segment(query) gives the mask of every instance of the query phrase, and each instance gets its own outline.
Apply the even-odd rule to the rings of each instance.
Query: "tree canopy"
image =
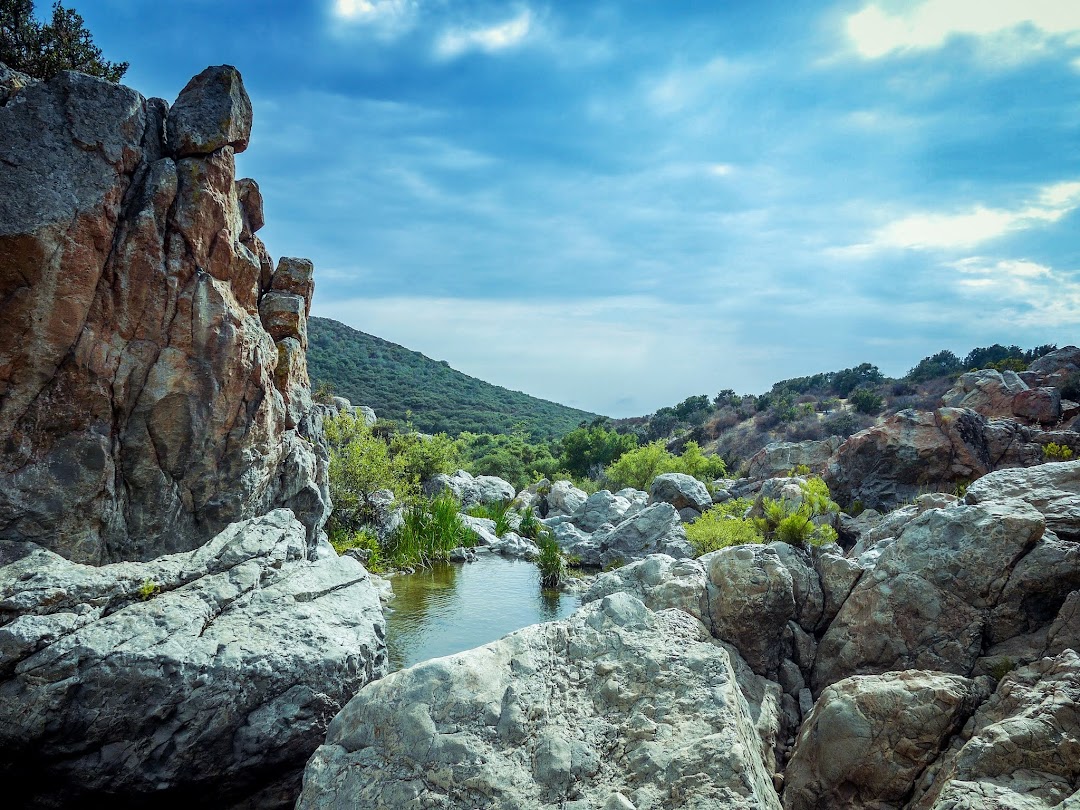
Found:
[[[53,3],[51,21],[40,22],[34,18],[34,0],[0,0],[0,60],[10,68],[46,81],[65,70],[74,70],[114,82],[120,81],[130,65],[126,62],[115,63],[102,59],[102,50],[95,45],[81,15],[57,2]]]

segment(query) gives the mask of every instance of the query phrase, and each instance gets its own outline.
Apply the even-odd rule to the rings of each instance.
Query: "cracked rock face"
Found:
[[[780,808],[771,778],[770,741],[759,736],[754,716],[776,711],[776,703],[759,700],[752,711],[740,686],[733,655],[712,639],[701,623],[677,609],[653,612],[629,594],[615,593],[589,605],[567,620],[530,627],[475,650],[420,664],[365,687],[332,722],[325,742],[308,763],[298,808],[365,807],[607,808]]]
[[[5,327],[0,340],[0,538],[38,543],[72,560],[94,564],[139,559],[196,548],[230,524],[283,505],[294,509],[308,529],[311,543],[325,518],[324,471],[316,450],[295,431],[310,398],[304,349],[311,265],[285,260],[275,273],[265,248],[253,233],[262,222],[261,197],[253,181],[235,182],[234,153],[246,147],[251,123],[251,107],[236,69],[225,66],[206,70],[184,89],[173,108],[123,87],[73,72],[13,89],[0,108],[0,299]]]
[[[359,687],[386,671],[383,620],[376,591],[360,563],[331,552],[309,559],[305,529],[288,510],[279,510],[232,526],[198,550],[163,556],[149,562],[125,562],[98,567],[76,564],[33,544],[0,542],[0,667],[0,772],[8,786],[22,786],[42,806],[78,802],[87,795],[109,795],[122,804],[141,796],[194,793],[209,804],[244,795],[268,779],[299,768],[321,738],[329,721]]]

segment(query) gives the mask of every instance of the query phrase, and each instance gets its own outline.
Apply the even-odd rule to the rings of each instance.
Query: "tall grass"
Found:
[[[384,555],[396,568],[413,567],[427,567],[435,562],[448,560],[451,551],[461,546],[472,547],[476,541],[475,535],[467,528],[461,518],[458,502],[450,495],[443,494],[428,502],[416,502],[407,507],[404,513],[402,526],[385,544]]]
[[[502,501],[492,504],[477,504],[466,510],[469,516],[489,519],[495,522],[495,533],[497,537],[501,537],[514,528],[511,522],[511,516],[512,512],[509,501]]]
[[[545,588],[558,588],[566,575],[567,569],[565,558],[553,535],[545,530],[536,540],[540,552],[535,562],[540,572],[541,586]]]

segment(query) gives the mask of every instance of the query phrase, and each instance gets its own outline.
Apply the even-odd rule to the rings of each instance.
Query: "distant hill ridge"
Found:
[[[583,421],[592,421],[598,415],[490,384],[453,369],[444,361],[436,361],[420,353],[352,328],[332,319],[313,317],[308,322],[309,336],[308,363],[313,390],[328,385],[336,394],[350,399],[353,403],[371,406],[382,419],[404,420],[408,410],[415,429],[428,433],[444,432],[453,436],[463,431],[478,433],[511,433],[520,423],[532,441],[557,438],[578,426]]]

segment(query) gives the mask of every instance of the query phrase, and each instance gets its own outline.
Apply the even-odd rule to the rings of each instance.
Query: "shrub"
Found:
[[[137,591],[140,600],[147,601],[151,598],[159,593],[161,589],[157,582],[150,578],[146,578],[141,583]]]
[[[1069,446],[1051,442],[1043,447],[1043,451],[1044,459],[1048,461],[1065,461],[1070,460],[1073,456],[1073,452]]]
[[[837,541],[837,532],[830,525],[818,525],[813,519],[822,515],[839,511],[838,505],[832,501],[827,485],[821,478],[813,477],[801,483],[802,501],[797,508],[786,501],[763,498],[762,503],[763,516],[754,520],[758,530],[768,540],[779,540],[796,546],[823,545]]]
[[[375,534],[370,529],[362,529],[351,533],[341,532],[330,533],[330,541],[336,552],[340,555],[350,549],[359,549],[367,552],[364,564],[370,571],[383,571],[382,549]]]
[[[705,483],[727,475],[727,469],[723,459],[718,456],[705,456],[696,442],[687,442],[681,455],[677,456],[668,451],[662,439],[624,453],[618,460],[606,469],[605,474],[613,489],[629,487],[646,491],[656,476],[666,473],[676,472],[688,474]]]
[[[752,521],[743,517],[752,504],[748,499],[734,499],[715,505],[686,527],[687,538],[694,549],[696,556],[730,546],[749,543],[762,543],[765,539]]]
[[[443,494],[428,502],[415,502],[405,509],[402,527],[385,545],[384,552],[396,568],[415,566],[426,567],[437,561],[446,561],[453,549],[463,546],[469,547],[475,544],[476,538],[461,519],[458,502],[449,494]]]
[[[517,532],[521,536],[528,539],[535,540],[539,539],[545,528],[540,522],[536,516],[532,507],[527,507],[522,513]]]
[[[883,398],[871,390],[863,388],[859,388],[850,393],[849,400],[856,411],[869,415],[874,415],[880,412],[884,405]]]
[[[539,554],[536,561],[540,574],[542,588],[558,588],[566,575],[567,567],[565,558],[553,535],[545,530],[537,539]]]

